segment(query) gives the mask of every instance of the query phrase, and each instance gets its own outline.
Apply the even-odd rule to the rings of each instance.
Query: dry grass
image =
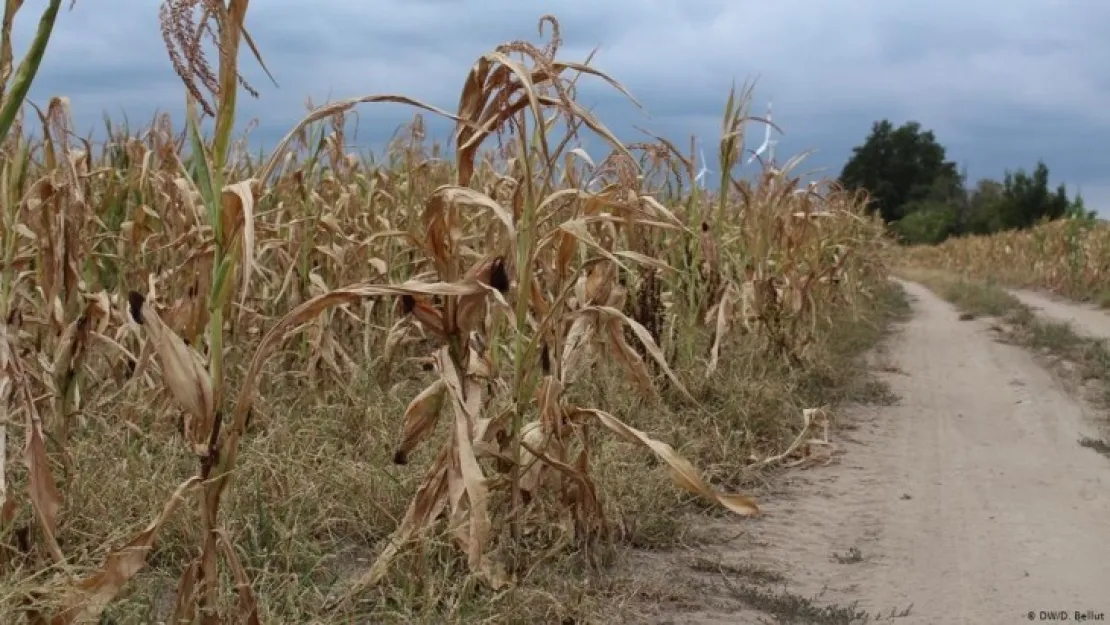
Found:
[[[787,171],[767,170],[754,185],[723,177],[714,193],[690,187],[693,163],[671,144],[625,145],[573,99],[581,75],[620,84],[586,65],[558,59],[558,24],[548,45],[513,42],[482,56],[470,71],[454,114],[401,96],[369,96],[316,108],[260,163],[232,142],[239,43],[247,2],[167,2],[167,41],[183,47],[175,63],[193,96],[182,134],[163,116],[141,131],[110,127],[104,147],[70,136],[68,103],[56,98],[38,120],[45,139],[32,143],[22,118],[4,140],[0,187],[4,207],[0,427],[6,451],[0,500],[0,611],[36,623],[105,622],[613,622],[636,583],[603,574],[621,545],[662,546],[681,537],[680,512],[708,504],[741,516],[759,512],[747,491],[773,458],[804,461],[810,430],[851,380],[839,359],[861,347],[858,330],[880,320],[886,291],[882,227],[862,213],[860,199],[828,185],[804,192]],[[456,121],[452,161],[432,157],[445,149],[425,144],[419,115],[377,165],[344,152],[345,115],[358,104],[402,101]],[[722,127],[722,170],[740,158],[748,92],[731,93]],[[221,62],[212,69],[196,55],[196,9],[211,23]],[[598,161],[575,146],[578,131],[598,135],[612,152]],[[202,111],[216,118],[213,138],[201,131]],[[25,442],[23,465],[14,464],[16,440]]]

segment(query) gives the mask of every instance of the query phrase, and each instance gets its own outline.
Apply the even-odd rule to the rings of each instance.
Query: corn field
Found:
[[[1078,219],[1062,219],[1039,225],[1027,230],[1002,232],[990,235],[951,239],[935,247],[924,246],[911,248],[903,258],[904,262],[918,266],[942,270],[978,280],[995,280],[1012,287],[1044,289],[1075,300],[1094,301],[1104,305],[1110,303],[1107,276],[1110,271],[1110,228],[1103,222]]]
[[[626,144],[575,100],[578,80],[599,80],[631,98],[620,82],[583,62],[560,59],[558,21],[543,17],[540,44],[518,41],[498,46],[474,62],[453,110],[395,95],[366,96],[315,107],[261,160],[233,137],[237,91],[250,91],[236,68],[242,42],[262,61],[244,27],[247,3],[174,0],[162,5],[167,47],[190,98],[182,128],[164,114],[139,130],[107,123],[102,144],[74,136],[68,100],[54,97],[44,109],[20,107],[33,71],[12,73],[8,43],[3,109],[16,111],[3,137],[0,194],[3,209],[0,348],[0,609],[6,623],[147,622],[194,623],[343,622],[371,612],[386,620],[391,602],[448,606],[467,593],[507,593],[556,552],[580,552],[591,562],[620,535],[629,494],[608,486],[613,463],[635,461],[640,482],[663,470],[677,488],[735,516],[759,514],[758,503],[701,463],[647,430],[649,409],[681,418],[705,401],[705,389],[754,357],[766,367],[805,369],[839,317],[869,308],[885,280],[886,238],[859,198],[829,184],[801,185],[793,162],[743,182],[730,173],[742,158],[751,88],[730,92],[721,127],[719,184],[710,191],[693,186],[694,158],[669,141]],[[376,161],[345,152],[347,116],[377,102],[407,103],[419,112]],[[794,458],[826,416],[814,405],[785,425],[796,443],[750,438],[752,468]],[[426,114],[450,119],[455,127],[450,146],[430,145],[423,136]],[[219,63],[211,68],[198,50],[204,32],[218,39]],[[1097,272],[1101,237],[1082,238],[1085,267]],[[587,132],[607,147],[604,154],[588,154],[577,142]],[[997,255],[1003,247],[993,239],[970,244]],[[1019,250],[1013,258],[1034,264],[1047,256]],[[948,246],[945,258],[970,258],[970,249]],[[1030,274],[1060,280],[1057,263]],[[436,574],[467,582],[437,587]]]

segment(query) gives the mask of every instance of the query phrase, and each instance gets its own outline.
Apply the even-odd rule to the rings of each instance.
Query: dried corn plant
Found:
[[[218,112],[201,102],[207,112],[217,117],[215,141],[210,152],[201,138],[193,99],[189,102],[189,132],[193,154],[185,176],[172,180],[179,196],[192,211],[193,231],[203,216],[211,238],[200,233],[199,264],[213,274],[206,302],[196,280],[190,285],[188,298],[177,307],[192,321],[188,339],[208,347],[208,359],[167,325],[149,302],[156,300],[156,276],[147,274],[149,289],[146,296],[131,290],[127,303],[131,319],[146,328],[168,392],[184,410],[183,435],[200,462],[196,477],[185,481],[174,493],[161,516],[129,544],[109,555],[103,567],[60,593],[61,605],[51,624],[96,619],[131,576],[141,569],[158,530],[194,483],[204,483],[200,506],[202,532],[200,553],[182,575],[173,622],[219,623],[217,555],[223,555],[239,586],[239,621],[257,622],[257,612],[249,584],[233,548],[229,547],[218,521],[219,504],[235,454],[225,452],[227,437],[221,438],[221,403],[224,378],[223,317],[234,270],[239,263],[243,280],[241,295],[245,297],[251,273],[254,248],[253,204],[255,187],[249,182],[224,186],[224,171],[234,118],[238,47],[248,2],[233,0],[226,5],[221,2],[166,2],[162,13],[166,35],[176,33],[190,61],[189,73],[181,75],[195,96],[194,76],[213,78],[205,84],[218,96]],[[59,211],[45,210],[46,215],[61,214],[65,217],[47,220],[39,264],[53,279],[43,281],[49,309],[72,310],[79,274],[75,265],[81,255],[75,245],[83,239],[71,223],[93,224],[76,209],[84,197],[77,180],[77,165],[67,148],[68,130],[63,124],[53,140],[47,134],[47,148],[60,141],[67,164],[59,166],[53,150],[48,150],[47,168],[66,175],[68,195],[39,191],[39,200],[48,201],[55,195],[69,201]],[[89,331],[90,317],[86,312],[67,329],[53,367],[58,439],[63,443],[68,435],[67,399],[74,392],[71,388]],[[200,35],[205,32],[217,33],[220,58],[218,82],[211,74],[200,49]],[[43,122],[64,123],[66,116],[55,114],[54,101]],[[192,13],[201,4],[204,12],[199,22],[194,23]],[[171,46],[171,55],[179,72],[183,69]],[[99,316],[106,319],[109,310],[102,305]],[[96,301],[104,305],[110,300],[105,296]],[[196,34],[190,40],[182,29]]]
[[[856,300],[875,296],[869,285],[885,273],[885,264],[873,261],[885,244],[882,226],[874,217],[865,215],[856,196],[833,186],[811,185],[803,187],[792,172],[802,161],[795,158],[780,169],[764,168],[755,183],[729,181],[741,199],[735,217],[718,222],[715,232],[707,226],[703,230],[703,249],[710,250],[708,263],[721,282],[714,302],[702,320],[714,330],[708,365],[710,374],[715,370],[730,329],[737,325],[761,338],[773,354],[801,367],[820,325],[833,323],[829,311],[820,306],[840,302],[854,309],[863,303]]]
[[[1104,222],[1069,218],[1046,223],[1030,229],[950,239],[936,246],[915,246],[902,251],[898,263],[941,270],[980,280],[993,279],[1011,286],[1044,289],[1078,300],[1093,300],[1101,304],[1107,301],[1106,276],[1110,268],[1110,230]]]
[[[93,308],[77,316],[85,303],[79,286],[81,261],[89,224],[83,184],[78,177],[88,168],[87,154],[70,149],[68,101],[53,97],[45,114],[37,109],[44,133],[43,156],[48,174],[31,182],[27,165],[30,159],[30,145],[24,140],[20,112],[48,42],[61,2],[52,2],[45,8],[32,44],[13,77],[12,27],[22,2],[7,2],[0,32],[0,149],[3,153],[0,181],[3,187],[3,274],[0,278],[0,311],[8,321],[3,334],[4,367],[2,428],[18,413],[10,402],[15,395],[23,399],[17,404],[27,415],[25,456],[28,473],[28,495],[54,563],[65,564],[55,538],[61,499],[46,453],[44,426],[34,396],[41,388],[53,397],[50,428],[63,453],[74,405],[78,402],[76,383],[82,366]],[[39,352],[39,363],[27,373],[18,363],[22,310],[31,307],[45,312],[45,317],[27,319],[35,328],[32,341]],[[17,530],[18,499],[8,494],[5,486],[0,503],[0,529],[5,535]],[[32,280],[40,287],[33,295],[19,291],[19,283]],[[7,466],[0,467],[0,482],[8,483]],[[0,453],[7,454],[6,431]]]
[[[648,260],[635,253],[614,250],[619,222],[682,229],[675,217],[652,200],[618,187],[597,195],[572,189],[552,193],[554,168],[567,142],[553,149],[547,144],[548,129],[559,115],[588,127],[618,148],[622,147],[609,130],[569,98],[561,75],[568,70],[596,74],[620,89],[619,84],[587,66],[555,60],[558,24],[548,17],[557,33],[547,51],[516,41],[479,58],[467,79],[456,120],[456,185],[438,188],[425,205],[422,250],[436,277],[444,284],[463,279],[475,290],[463,296],[446,295],[437,306],[415,292],[402,299],[402,309],[426,332],[442,343],[431,358],[438,378],[412,401],[405,413],[404,437],[394,457],[403,464],[415,445],[428,436],[448,403],[454,423],[399,527],[373,565],[335,604],[342,605],[357,591],[380,582],[403,547],[424,536],[443,513],[474,575],[496,589],[508,582],[505,565],[490,555],[494,526],[508,518],[512,537],[520,539],[524,500],[537,501],[538,475],[544,468],[567,472],[577,487],[574,499],[564,489],[561,500],[574,511],[578,529],[604,521],[588,468],[588,425],[600,424],[631,441],[645,445],[672,467],[679,485],[747,515],[757,512],[755,504],[743,496],[717,494],[669,447],[599,410],[565,405],[561,397],[563,362],[571,363],[601,340],[649,391],[653,384],[641,358],[625,340],[621,324],[631,325],[638,338],[681,389],[647,330],[621,312],[622,288],[615,284],[616,269],[624,259]],[[509,181],[511,206],[507,209],[490,196],[466,187],[475,171],[474,156],[483,139],[510,124],[524,154],[538,153],[538,158],[517,161]],[[513,369],[506,403],[486,394],[490,377],[504,357]],[[501,226],[467,241],[468,224],[485,212]],[[575,459],[569,457],[572,427],[583,445]],[[490,500],[504,490],[508,507],[491,511]],[[490,477],[483,463],[500,466],[508,479]],[[548,436],[561,441],[554,453],[547,451]],[[542,127],[534,135],[527,132],[532,125]],[[396,333],[413,326],[399,325]]]
[[[722,131],[722,184],[714,193],[692,186],[695,159],[663,139],[627,146],[575,100],[578,80],[601,80],[623,92],[622,85],[589,65],[558,59],[560,34],[554,17],[540,22],[553,33],[547,43],[510,42],[480,57],[470,69],[454,113],[398,95],[367,96],[313,107],[270,154],[259,160],[232,138],[240,40],[257,56],[243,26],[248,3],[180,0],[163,5],[167,41],[191,97],[182,131],[161,115],[140,131],[106,122],[104,145],[72,136],[67,101],[54,98],[40,115],[44,138],[31,144],[16,117],[0,163],[0,198],[4,200],[2,291],[6,322],[0,347],[0,442],[23,441],[25,463],[5,462],[0,477],[0,568],[3,608],[45,623],[94,622],[126,607],[130,591],[142,594],[171,577],[166,612],[140,618],[178,622],[268,622],[334,610],[329,619],[355,618],[366,591],[385,592],[411,575],[411,555],[427,555],[445,533],[461,569],[488,587],[503,588],[557,553],[595,553],[615,535],[605,474],[606,450],[630,444],[657,458],[681,489],[742,516],[759,512],[750,497],[720,491],[616,399],[591,394],[592,381],[613,378],[644,403],[698,408],[691,382],[727,359],[743,325],[768,349],[804,363],[815,336],[826,336],[831,313],[863,306],[883,274],[876,231],[855,198],[832,188],[803,195],[788,170],[768,172],[753,186],[733,180],[731,163],[739,163],[750,88],[732,95]],[[253,488],[231,486],[265,471],[289,481],[299,469],[292,450],[261,457],[268,433],[303,418],[283,402],[295,394],[300,409],[374,411],[402,397],[388,427],[397,438],[374,464],[352,474],[376,525],[358,529],[376,540],[371,560],[346,572],[327,607],[306,602],[293,617],[280,602],[267,601],[275,573],[249,546],[254,528],[242,515]],[[452,150],[428,145],[422,116],[400,130],[381,161],[345,152],[358,106],[377,102],[403,103],[455,122]],[[795,444],[761,462],[791,461],[818,448],[824,411],[811,411]],[[575,139],[586,131],[600,138],[610,153],[595,159]],[[98,487],[117,496],[98,508],[87,495]],[[380,474],[397,482],[390,494],[375,492]],[[311,446],[316,433],[299,431],[289,444]],[[382,384],[370,398],[360,380],[370,376]],[[205,113],[216,120],[212,138],[201,131]],[[153,476],[111,467],[136,462]],[[296,526],[289,541],[321,530]],[[219,54],[217,68],[203,54]]]
[[[656,270],[629,281],[636,290],[635,316],[651,325],[655,338],[665,338],[653,328],[705,322],[715,333],[708,351],[708,372],[714,373],[731,328],[737,326],[757,336],[771,353],[801,367],[820,324],[829,324],[833,307],[820,308],[826,302],[858,308],[876,276],[884,275],[885,265],[871,261],[885,242],[881,226],[863,213],[861,199],[833,187],[800,184],[800,178],[792,173],[803,161],[796,157],[781,167],[766,164],[753,183],[733,178],[744,153],[745,126],[751,122],[771,123],[748,114],[753,84],[730,90],[722,123],[719,156],[721,167],[717,190],[707,191],[692,185],[685,204],[676,213],[688,231],[697,231],[697,237],[635,237],[636,250],[644,255],[669,259],[677,271],[667,277]],[[683,180],[695,180],[693,146],[689,157],[683,157],[673,145],[657,137],[658,144],[641,146],[650,165],[641,185],[651,177],[664,177],[666,186],[682,188]],[[672,338],[667,351],[689,349],[688,342]]]

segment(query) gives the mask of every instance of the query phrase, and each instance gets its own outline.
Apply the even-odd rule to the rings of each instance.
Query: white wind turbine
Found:
[[[769,100],[766,118],[765,131],[765,137],[763,142],[748,159],[746,164],[750,164],[757,158],[761,157],[765,153],[769,154],[767,160],[771,165],[772,170],[775,170],[774,151],[774,147],[777,145],[778,141],[772,138],[772,127],[771,123],[772,117],[772,104]]]
[[[695,177],[695,182],[702,190],[706,189],[705,175],[712,172],[707,167],[707,163],[704,155],[704,151],[699,147],[699,152],[701,163],[701,168]]]

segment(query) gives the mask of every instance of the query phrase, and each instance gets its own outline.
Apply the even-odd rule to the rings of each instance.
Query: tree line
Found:
[[[871,198],[871,209],[878,212],[902,241],[908,244],[935,244],[953,236],[994,233],[998,231],[1029,228],[1038,223],[1067,217],[1094,220],[1096,212],[1087,210],[1080,195],[1070,199],[1063,184],[1053,189],[1049,187],[1049,168],[1040,160],[1030,173],[1023,169],[1007,172],[1002,180],[984,178],[969,187],[966,172],[958,170],[954,162],[947,160],[945,148],[938,143],[933,132],[912,121],[897,127],[885,119],[875,123],[864,143],[854,148],[839,177],[841,184],[852,190],[865,189]]]

